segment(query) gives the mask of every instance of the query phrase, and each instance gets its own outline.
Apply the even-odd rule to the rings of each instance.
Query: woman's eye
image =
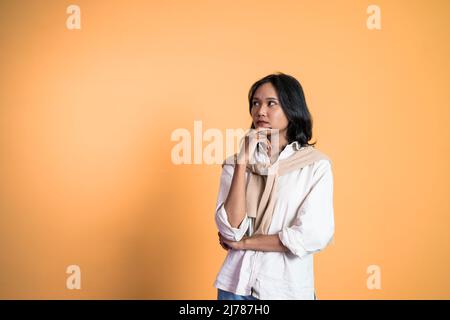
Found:
[[[269,105],[274,105],[276,104],[275,101],[269,101]],[[273,103],[274,104],[272,104],[272,103]]]
[[[254,106],[255,106],[259,103],[255,101],[251,104]]]

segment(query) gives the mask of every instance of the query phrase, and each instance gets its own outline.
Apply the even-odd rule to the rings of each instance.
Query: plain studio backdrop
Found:
[[[263,1],[176,0],[140,1],[1,1],[0,13],[0,298],[216,299],[213,282],[226,253],[218,244],[214,215],[221,168],[219,164],[173,164],[170,152],[177,142],[171,141],[171,133],[184,127],[194,136],[194,121],[201,121],[203,130],[249,128],[251,119],[248,113],[247,92],[254,81],[277,70],[295,76],[302,83],[314,122],[314,141],[333,161],[336,230],[334,244],[315,256],[316,287],[319,299],[367,299],[450,298],[450,235],[448,231],[450,207],[450,92],[450,1],[362,0],[330,1],[297,0]],[[369,29],[367,8],[374,3],[380,8],[381,29]],[[68,266],[79,266],[81,289],[67,289]],[[80,29],[68,29],[66,23],[70,15],[66,10],[73,3],[80,9]],[[367,284],[371,270],[380,270],[382,288],[370,289]]]

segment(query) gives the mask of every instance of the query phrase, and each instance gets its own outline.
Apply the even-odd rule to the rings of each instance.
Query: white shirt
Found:
[[[252,295],[259,299],[265,300],[284,299],[315,299],[313,260],[313,254],[325,248],[333,238],[334,230],[333,185],[332,167],[329,160],[319,160],[307,166],[279,177],[274,212],[268,234],[278,234],[281,241],[289,250],[288,252],[268,252],[248,250],[229,250],[225,260],[218,274],[214,284],[216,288],[228,291],[240,295]],[[235,167],[227,165],[222,169],[220,185],[215,214],[215,220],[219,231],[225,238],[236,241],[242,240],[242,236],[251,234],[252,220],[246,215],[238,228],[231,227],[224,206],[230,187]],[[299,148],[298,142],[293,142],[285,147],[276,161],[289,157]],[[248,183],[248,172],[246,172],[246,180]]]

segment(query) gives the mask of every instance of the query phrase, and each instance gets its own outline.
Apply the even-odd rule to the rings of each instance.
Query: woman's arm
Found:
[[[243,145],[237,157],[231,184],[229,193],[224,203],[224,208],[227,214],[230,226],[237,229],[245,217],[246,213],[246,167],[257,146],[257,143],[261,141],[267,141],[267,137],[261,134],[268,130],[265,128],[258,128],[255,132],[251,131],[249,135],[245,136]]]
[[[231,241],[222,237],[219,232],[219,241],[223,248],[227,249],[244,250],[264,251],[269,252],[285,252],[289,251],[288,248],[283,245],[278,235],[255,235],[251,237],[245,237],[239,241]]]
[[[230,225],[234,228],[238,228],[245,216],[246,212],[245,184],[246,178],[245,176],[246,168],[245,164],[236,164],[235,167],[231,184],[229,192],[227,197],[224,203],[224,207],[227,214]]]

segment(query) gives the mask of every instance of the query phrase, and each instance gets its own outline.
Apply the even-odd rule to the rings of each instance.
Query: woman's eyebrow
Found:
[[[279,100],[275,97],[267,97],[266,100]],[[261,100],[259,98],[255,97],[251,100]]]

